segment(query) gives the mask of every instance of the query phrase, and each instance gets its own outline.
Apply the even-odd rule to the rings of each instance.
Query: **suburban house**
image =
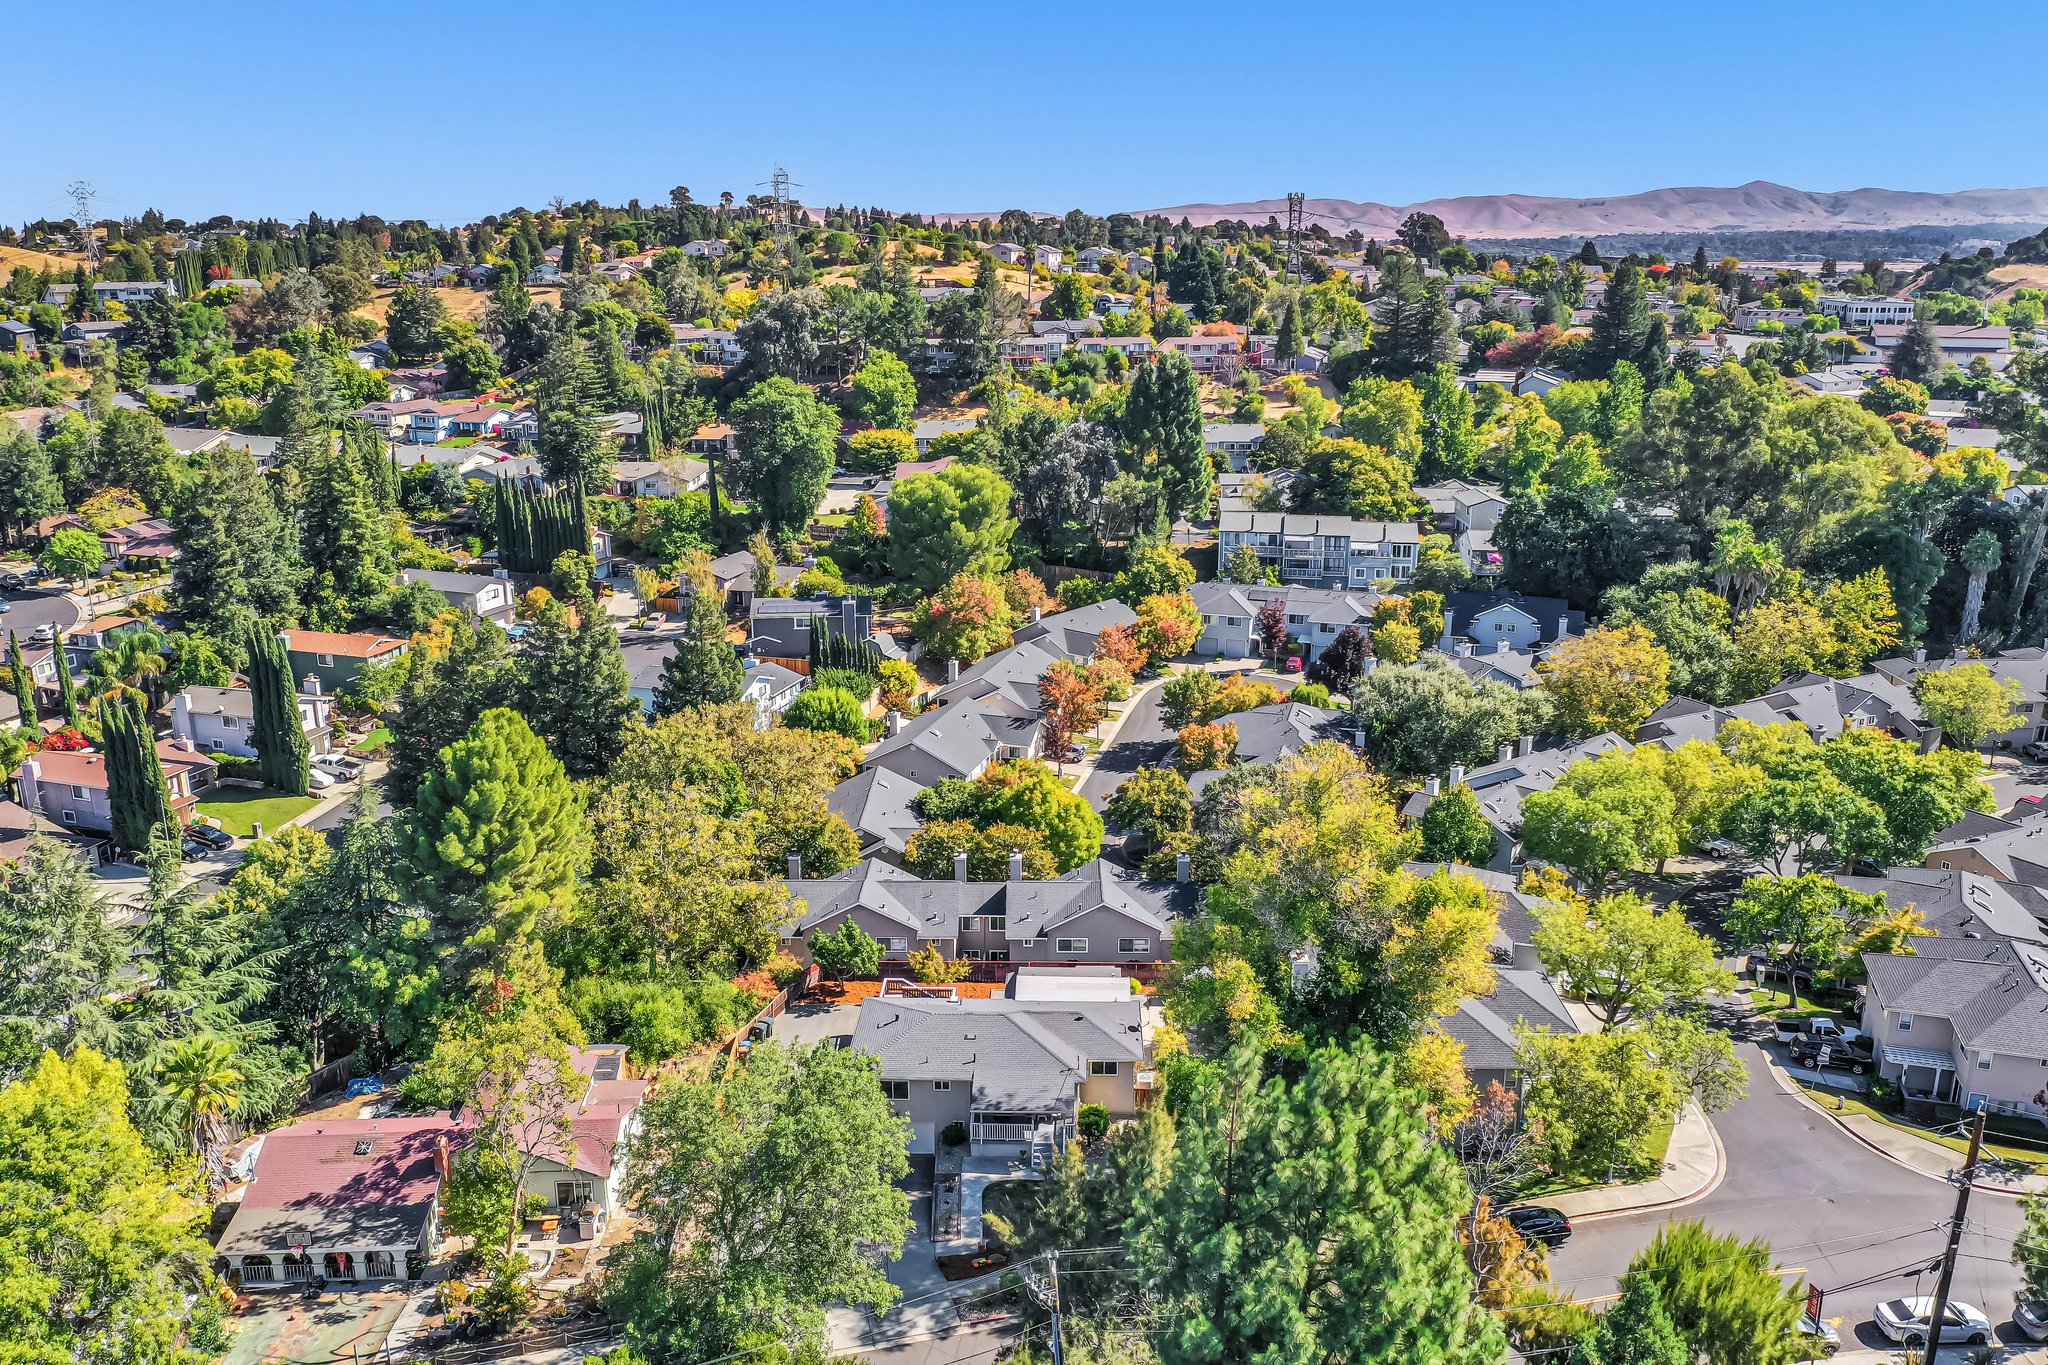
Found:
[[[409,652],[409,641],[370,633],[349,633],[302,630],[280,631],[292,676],[304,686],[308,681],[315,682],[323,693],[336,694],[354,685],[368,662],[387,663]]]
[[[1067,347],[1067,338],[1058,333],[1041,336],[1012,336],[1001,339],[997,345],[998,359],[1018,370],[1026,370],[1039,363],[1050,363],[1058,358]]]
[[[685,243],[682,249],[687,257],[705,257],[715,259],[722,258],[730,253],[731,247],[727,242],[717,239],[700,239]]]
[[[1348,712],[1300,703],[1286,702],[1220,716],[1218,722],[1233,725],[1239,734],[1232,765],[1269,766],[1319,741],[1347,739],[1352,727]],[[1191,789],[1198,795],[1225,770],[1213,769],[1193,773],[1188,778]]]
[[[1414,524],[1358,520],[1343,516],[1277,512],[1225,511],[1218,516],[1219,563],[1224,563],[1240,547],[1250,547],[1265,565],[1277,570],[1283,583],[1332,588],[1365,588],[1382,579],[1403,580],[1415,573],[1422,534]]]
[[[733,330],[672,324],[675,344],[679,349],[692,353],[702,363],[730,367],[744,362],[745,352]]]
[[[1109,598],[1089,605],[1047,615],[1037,615],[1013,634],[1013,642],[1019,645],[1042,643],[1055,650],[1070,662],[1083,666],[1093,662],[1097,643],[1103,631],[1113,626],[1135,626],[1139,618],[1134,610],[1116,598]]]
[[[1184,337],[1166,338],[1157,343],[1161,351],[1174,350],[1183,354],[1197,373],[1209,373],[1237,359],[1240,348],[1238,340],[1234,335],[1197,335]]]
[[[171,729],[175,737],[186,741],[200,751],[255,758],[253,693],[246,687],[192,686],[178,693],[172,700]],[[312,692],[300,693],[296,699],[303,729],[313,754],[329,753],[332,698],[319,691],[317,679]]]
[[[910,1152],[929,1155],[952,1124],[965,1128],[973,1155],[1028,1156],[1036,1166],[1048,1165],[1072,1138],[1081,1105],[1101,1105],[1113,1119],[1133,1117],[1150,1096],[1152,1081],[1143,1006],[1135,1001],[940,999],[891,996],[863,999],[851,1047],[877,1058],[883,1089],[911,1126]]]
[[[687,492],[702,491],[708,486],[709,468],[703,461],[691,459],[672,461],[623,460],[614,462],[611,469],[612,492],[617,496],[673,498]]]
[[[1804,310],[1796,308],[1768,307],[1753,302],[1739,305],[1733,317],[1733,326],[1745,330],[1753,330],[1761,323],[1773,323],[1788,327],[1796,327],[1802,324],[1806,315]]]
[[[1496,835],[1494,854],[1487,867],[1504,873],[1520,868],[1524,861],[1520,845],[1521,807],[1528,796],[1551,789],[1564,772],[1579,760],[1615,750],[1627,751],[1635,747],[1626,739],[1609,731],[1555,748],[1536,750],[1532,737],[1524,736],[1513,746],[1503,745],[1499,761],[1467,771],[1462,765],[1453,765],[1446,779],[1427,778],[1423,790],[1412,795],[1402,809],[1405,816],[1417,820],[1445,786],[1468,785],[1479,802],[1483,816]]]
[[[1003,264],[1022,265],[1026,258],[1025,248],[1017,244],[1006,242],[997,242],[987,248],[988,254]]]
[[[745,685],[740,698],[753,704],[757,712],[759,728],[767,728],[770,717],[785,712],[794,702],[806,683],[806,676],[771,661],[748,662]]]
[[[1100,271],[1105,262],[1113,263],[1118,254],[1111,248],[1094,246],[1080,249],[1077,253],[1077,264],[1084,271]]]
[[[1492,531],[1506,507],[1508,499],[1499,486],[1454,479],[1432,485],[1418,485],[1411,489],[1413,496],[1425,504],[1437,530],[1454,536],[1471,531]]]
[[[1924,725],[1916,703],[1911,698],[1910,685],[1922,673],[1945,669],[1964,663],[1983,663],[1995,677],[2017,683],[2021,695],[2013,709],[2022,719],[2014,728],[1987,736],[1982,747],[1993,750],[2013,748],[2048,739],[2048,648],[2028,646],[1973,659],[1959,651],[1949,656],[1930,659],[1925,649],[1917,649],[1909,656],[1879,660],[1872,664],[1872,674],[1849,680],[1851,684],[1875,690],[1888,684],[1897,691],[1892,699],[1909,708],[1914,721]]]
[[[1073,348],[1083,354],[1106,354],[1112,351],[1122,353],[1129,361],[1138,361],[1151,357],[1155,349],[1151,339],[1143,336],[1082,336],[1074,339]]]
[[[639,1130],[639,1112],[650,1082],[624,1076],[628,1050],[619,1044],[571,1048],[570,1062],[588,1085],[568,1118],[570,1131],[566,1145],[555,1132],[542,1132],[522,1188],[528,1198],[538,1197],[565,1220],[584,1219],[583,1238],[595,1237],[621,1206],[627,1165],[625,1153],[629,1139]]]
[[[1576,1033],[1580,1030],[1552,982],[1539,970],[1528,968],[1495,968],[1493,989],[1486,996],[1467,999],[1453,1012],[1439,1019],[1439,1028],[1462,1045],[1462,1062],[1475,1090],[1496,1083],[1519,1094],[1521,1077],[1516,1055],[1517,1030],[1521,1027],[1540,1028],[1556,1033]]]
[[[1731,720],[1742,719],[1760,725],[1799,722],[1818,741],[1834,738],[1849,728],[1873,728],[1928,747],[1939,741],[1938,731],[1926,724],[1907,686],[1878,672],[1844,680],[1810,673],[1790,677],[1756,699],[1720,708],[1691,698],[1675,696],[1646,719],[1635,740],[1672,749],[1692,740],[1712,741]]]
[[[838,784],[827,797],[828,810],[844,818],[860,839],[860,856],[899,863],[909,838],[923,824],[912,804],[924,788],[911,779],[887,768],[869,768]]]
[[[1451,651],[1446,653],[1440,644],[1431,648],[1431,655],[1446,659],[1476,682],[1499,682],[1524,691],[1535,686],[1542,680],[1536,670],[1541,656],[1531,651],[1514,649],[1508,639],[1497,639],[1491,649],[1482,651],[1470,640],[1460,639],[1453,642]]]
[[[421,583],[439,593],[455,608],[465,612],[475,621],[492,620],[502,625],[511,620],[516,608],[510,578],[449,571],[407,569],[400,572],[401,584]]]
[[[749,652],[763,657],[809,659],[815,622],[822,619],[825,630],[831,635],[854,641],[865,640],[873,632],[874,606],[872,597],[847,595],[800,598],[756,598],[750,603]]]
[[[1231,471],[1240,472],[1247,468],[1251,456],[1264,441],[1266,430],[1264,423],[1205,423],[1203,429],[1204,448],[1214,456],[1220,456]]]
[[[1136,873],[1098,859],[1051,880],[1024,880],[1020,859],[1013,859],[1009,880],[969,881],[963,854],[956,858],[954,879],[926,881],[892,864],[868,858],[831,878],[789,878],[782,883],[801,905],[796,920],[784,928],[783,947],[808,963],[808,941],[834,931],[849,918],[884,946],[884,963],[906,963],[910,952],[934,947],[948,957],[990,962],[1153,964],[1169,959],[1176,917],[1198,910],[1201,890],[1189,881],[1147,882]]]
[[[100,533],[100,539],[108,559],[120,566],[144,565],[160,569],[177,559],[179,554],[172,525],[168,521],[157,518],[143,518],[125,526],[110,528]]]
[[[1530,597],[1514,591],[1494,592],[1455,592],[1445,598],[1443,648],[1448,654],[1460,637],[1471,640],[1480,654],[1496,648],[1503,640],[1514,650],[1532,651],[1584,632],[1585,615],[1560,598]]]
[[[30,324],[9,319],[0,319],[0,354],[13,354],[33,357],[39,354],[39,345],[34,328]]]
[[[772,717],[788,709],[807,682],[805,676],[773,662],[746,660],[746,680],[740,699],[751,702],[756,708],[759,727],[766,728]],[[622,652],[628,672],[630,695],[651,716],[664,667],[677,648],[678,637],[670,635],[650,638],[629,639],[622,642]]]
[[[92,282],[90,286],[97,304],[119,303],[125,305],[141,304],[163,293],[174,299],[178,296],[175,285],[169,281],[118,281],[103,280]],[[45,289],[41,302],[62,307],[67,303],[77,287],[73,282],[51,284]]]
[[[437,1205],[454,1151],[464,1143],[463,1126],[447,1112],[420,1117],[304,1121],[260,1136],[252,1154],[253,1172],[216,1247],[218,1268],[249,1286],[330,1281],[416,1280],[422,1274],[438,1240]]]
[[[1322,588],[1245,585],[1218,581],[1193,583],[1189,590],[1202,617],[1202,631],[1192,652],[1224,658],[1258,658],[1263,650],[1256,634],[1257,616],[1266,603],[1277,601],[1284,605],[1289,650],[1312,662],[1348,625],[1369,631],[1372,610],[1381,598],[1374,592]]]
[[[927,454],[933,441],[942,436],[972,432],[979,427],[979,418],[933,419],[919,419],[912,425],[912,437],[919,457]]]
[[[23,805],[65,828],[106,834],[114,829],[104,756],[98,752],[46,750],[25,761],[17,776]],[[156,749],[171,795],[173,811],[180,824],[189,824],[200,792],[211,786],[218,764],[184,740],[157,740]]]

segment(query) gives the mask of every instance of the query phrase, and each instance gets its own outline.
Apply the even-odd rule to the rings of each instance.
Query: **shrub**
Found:
[[[1077,1115],[1077,1131],[1083,1139],[1091,1142],[1100,1140],[1108,1133],[1109,1117],[1105,1106],[1098,1104],[1082,1104]]]
[[[950,1122],[941,1132],[941,1142],[948,1147],[958,1147],[966,1144],[968,1140],[968,1129],[965,1123],[958,1121]]]
[[[1329,688],[1325,685],[1313,683],[1303,683],[1296,686],[1288,695],[1287,700],[1318,707],[1329,707],[1331,694]]]
[[[972,963],[964,958],[948,961],[936,947],[928,946],[909,953],[909,963],[914,979],[923,984],[948,984],[964,980],[972,972]]]
[[[788,726],[837,733],[860,743],[867,742],[871,729],[858,696],[840,687],[814,685],[801,692],[785,713],[784,722]]]
[[[860,698],[865,698],[877,688],[877,681],[875,677],[853,669],[839,668],[820,668],[811,674],[811,686],[815,688],[837,688]]]
[[[565,992],[565,1001],[590,1037],[624,1043],[634,1061],[647,1064],[684,1055],[698,1045],[728,1034],[750,1019],[757,1005],[731,983],[713,978],[666,981],[586,977],[574,981]]]
[[[785,951],[778,951],[763,963],[760,970],[766,973],[779,989],[784,989],[804,976],[807,969],[796,957]]]

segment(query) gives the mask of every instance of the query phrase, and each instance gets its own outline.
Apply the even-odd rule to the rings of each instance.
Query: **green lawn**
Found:
[[[1830,1111],[1845,1114],[1862,1114],[1893,1127],[1962,1153],[1968,1153],[1967,1137],[1931,1130],[1909,1121],[1901,1115],[1889,1113],[1872,1106],[1859,1093],[1797,1081],[1808,1095]],[[1983,1146],[1992,1153],[2037,1169],[2048,1164],[2048,1146],[2038,1137],[2026,1137],[2023,1132],[2008,1132],[2007,1136],[2020,1137],[2031,1144],[2024,1146],[1993,1140],[2003,1122],[1997,1115],[1987,1121],[1987,1139]],[[1960,1119],[1963,1111],[1957,1110],[1953,1113]]]
[[[1518,1192],[1517,1202],[1531,1202],[1565,1193],[1605,1187],[1604,1171],[1589,1176],[1573,1173],[1538,1177]],[[1676,1121],[1667,1120],[1659,1124],[1650,1134],[1649,1151],[1649,1164],[1654,1171],[1662,1170]]]
[[[369,731],[362,741],[353,747],[352,753],[364,755],[378,753],[389,747],[392,740],[392,735],[388,727],[379,726]]]
[[[254,823],[261,822],[267,835],[274,832],[285,822],[318,804],[316,798],[288,796],[265,788],[222,787],[197,805],[198,812],[217,822],[230,833],[238,837],[251,837],[254,832]]]

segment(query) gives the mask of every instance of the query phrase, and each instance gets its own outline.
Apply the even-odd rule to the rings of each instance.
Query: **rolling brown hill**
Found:
[[[1947,194],[1870,188],[1836,192],[1802,191],[1760,180],[1733,188],[1675,187],[1606,198],[1569,198],[1508,194],[1441,198],[1405,206],[1334,199],[1307,199],[1309,218],[1336,234],[1356,229],[1369,237],[1389,239],[1409,212],[1434,213],[1455,235],[1477,238],[1541,238],[1636,233],[1814,230],[1888,230],[1908,227],[2048,223],[2048,188],[1965,190]],[[1256,222],[1286,215],[1285,198],[1236,203],[1193,203],[1135,211],[1204,224],[1226,218]]]

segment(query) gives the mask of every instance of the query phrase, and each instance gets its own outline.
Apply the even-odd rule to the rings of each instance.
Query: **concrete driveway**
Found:
[[[795,1044],[810,1045],[842,1039],[849,1041],[859,1018],[859,1006],[855,1004],[834,1004],[822,1001],[807,1000],[797,1002],[774,1021],[772,1037],[777,1041]]]

